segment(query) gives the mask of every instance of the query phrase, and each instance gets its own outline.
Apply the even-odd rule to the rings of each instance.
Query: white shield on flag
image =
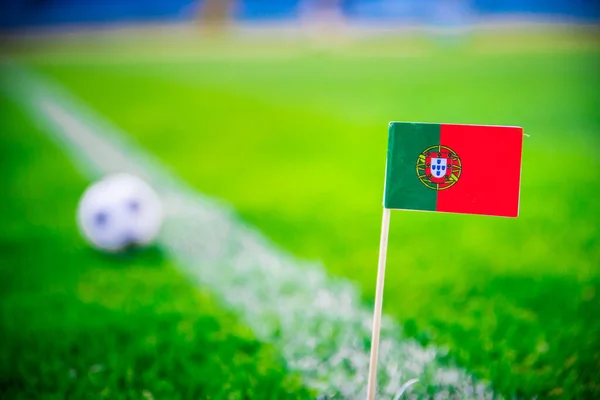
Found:
[[[430,168],[432,176],[436,178],[440,178],[444,176],[445,176],[447,167],[447,159],[445,158],[431,158],[431,166]]]

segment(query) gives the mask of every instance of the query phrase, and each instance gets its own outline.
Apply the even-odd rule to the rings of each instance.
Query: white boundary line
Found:
[[[299,261],[272,244],[256,230],[240,222],[228,207],[200,194],[161,166],[160,162],[127,140],[126,135],[94,112],[65,89],[10,62],[0,63],[0,87],[24,107],[45,132],[72,158],[83,174],[91,179],[113,172],[129,172],[141,176],[157,189],[164,203],[167,219],[159,242],[177,262],[198,282],[209,287],[225,306],[236,311],[261,341],[273,344],[285,359],[290,370],[300,374],[306,385],[319,391],[322,398],[360,399],[364,397],[366,390],[372,315],[371,309],[362,304],[357,288],[347,280],[327,277],[322,266]],[[476,384],[463,369],[443,367],[438,363],[438,350],[433,347],[424,348],[412,339],[402,338],[400,327],[390,319],[384,318],[381,333],[379,365],[379,394],[387,399],[399,394],[407,398],[429,398],[432,389],[436,398],[501,398],[481,383]]]

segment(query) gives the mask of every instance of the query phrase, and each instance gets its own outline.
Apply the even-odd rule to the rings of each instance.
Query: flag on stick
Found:
[[[516,217],[518,213],[521,167],[521,158],[523,133],[521,127],[443,124],[392,122],[389,126],[389,132],[384,203],[384,208]]]
[[[390,214],[390,209],[430,211],[512,217],[518,217],[519,208],[523,129],[519,127],[397,122],[390,122],[389,129],[383,215],[374,312],[367,399],[373,400],[375,396],[377,364]]]

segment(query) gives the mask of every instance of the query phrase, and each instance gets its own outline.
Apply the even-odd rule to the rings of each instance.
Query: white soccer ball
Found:
[[[146,245],[152,242],[158,233],[163,219],[163,212],[161,203],[157,194],[146,182],[135,176],[127,174],[117,174],[108,176],[88,187],[80,200],[77,212],[77,221],[82,234],[93,246],[106,251],[118,251],[133,245]]]

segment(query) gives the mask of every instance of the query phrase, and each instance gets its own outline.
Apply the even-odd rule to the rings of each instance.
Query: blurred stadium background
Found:
[[[518,220],[397,212],[392,217],[384,310],[398,328],[390,333],[397,343],[409,342],[435,349],[435,366],[456,368],[491,389],[497,398],[600,398],[600,157],[600,57],[598,1],[586,0],[473,0],[469,1],[413,0],[146,0],[3,0],[0,15],[0,182],[0,395],[5,398],[209,398],[213,399],[312,398],[324,393],[276,340],[269,341],[228,296],[195,276],[163,241],[146,250],[111,257],[88,248],[77,232],[74,213],[80,195],[95,175],[86,173],[71,144],[51,133],[57,128],[37,114],[40,81],[59,102],[64,93],[118,129],[132,145],[152,155],[152,160],[219,204],[295,258],[322,264],[330,277],[351,282],[362,292],[354,308],[369,311],[373,303],[388,120],[519,125],[525,128],[521,214]],[[424,375],[410,376],[409,359],[396,362],[403,380],[421,379],[404,397],[482,397],[477,392],[452,394]],[[490,153],[490,173],[502,173],[502,162]],[[322,328],[322,343],[331,343],[332,331]],[[441,243],[430,238],[441,231],[451,238]],[[109,170],[120,168],[107,159],[99,161]],[[322,387],[335,389],[335,376]],[[314,363],[329,365],[315,353]]]

